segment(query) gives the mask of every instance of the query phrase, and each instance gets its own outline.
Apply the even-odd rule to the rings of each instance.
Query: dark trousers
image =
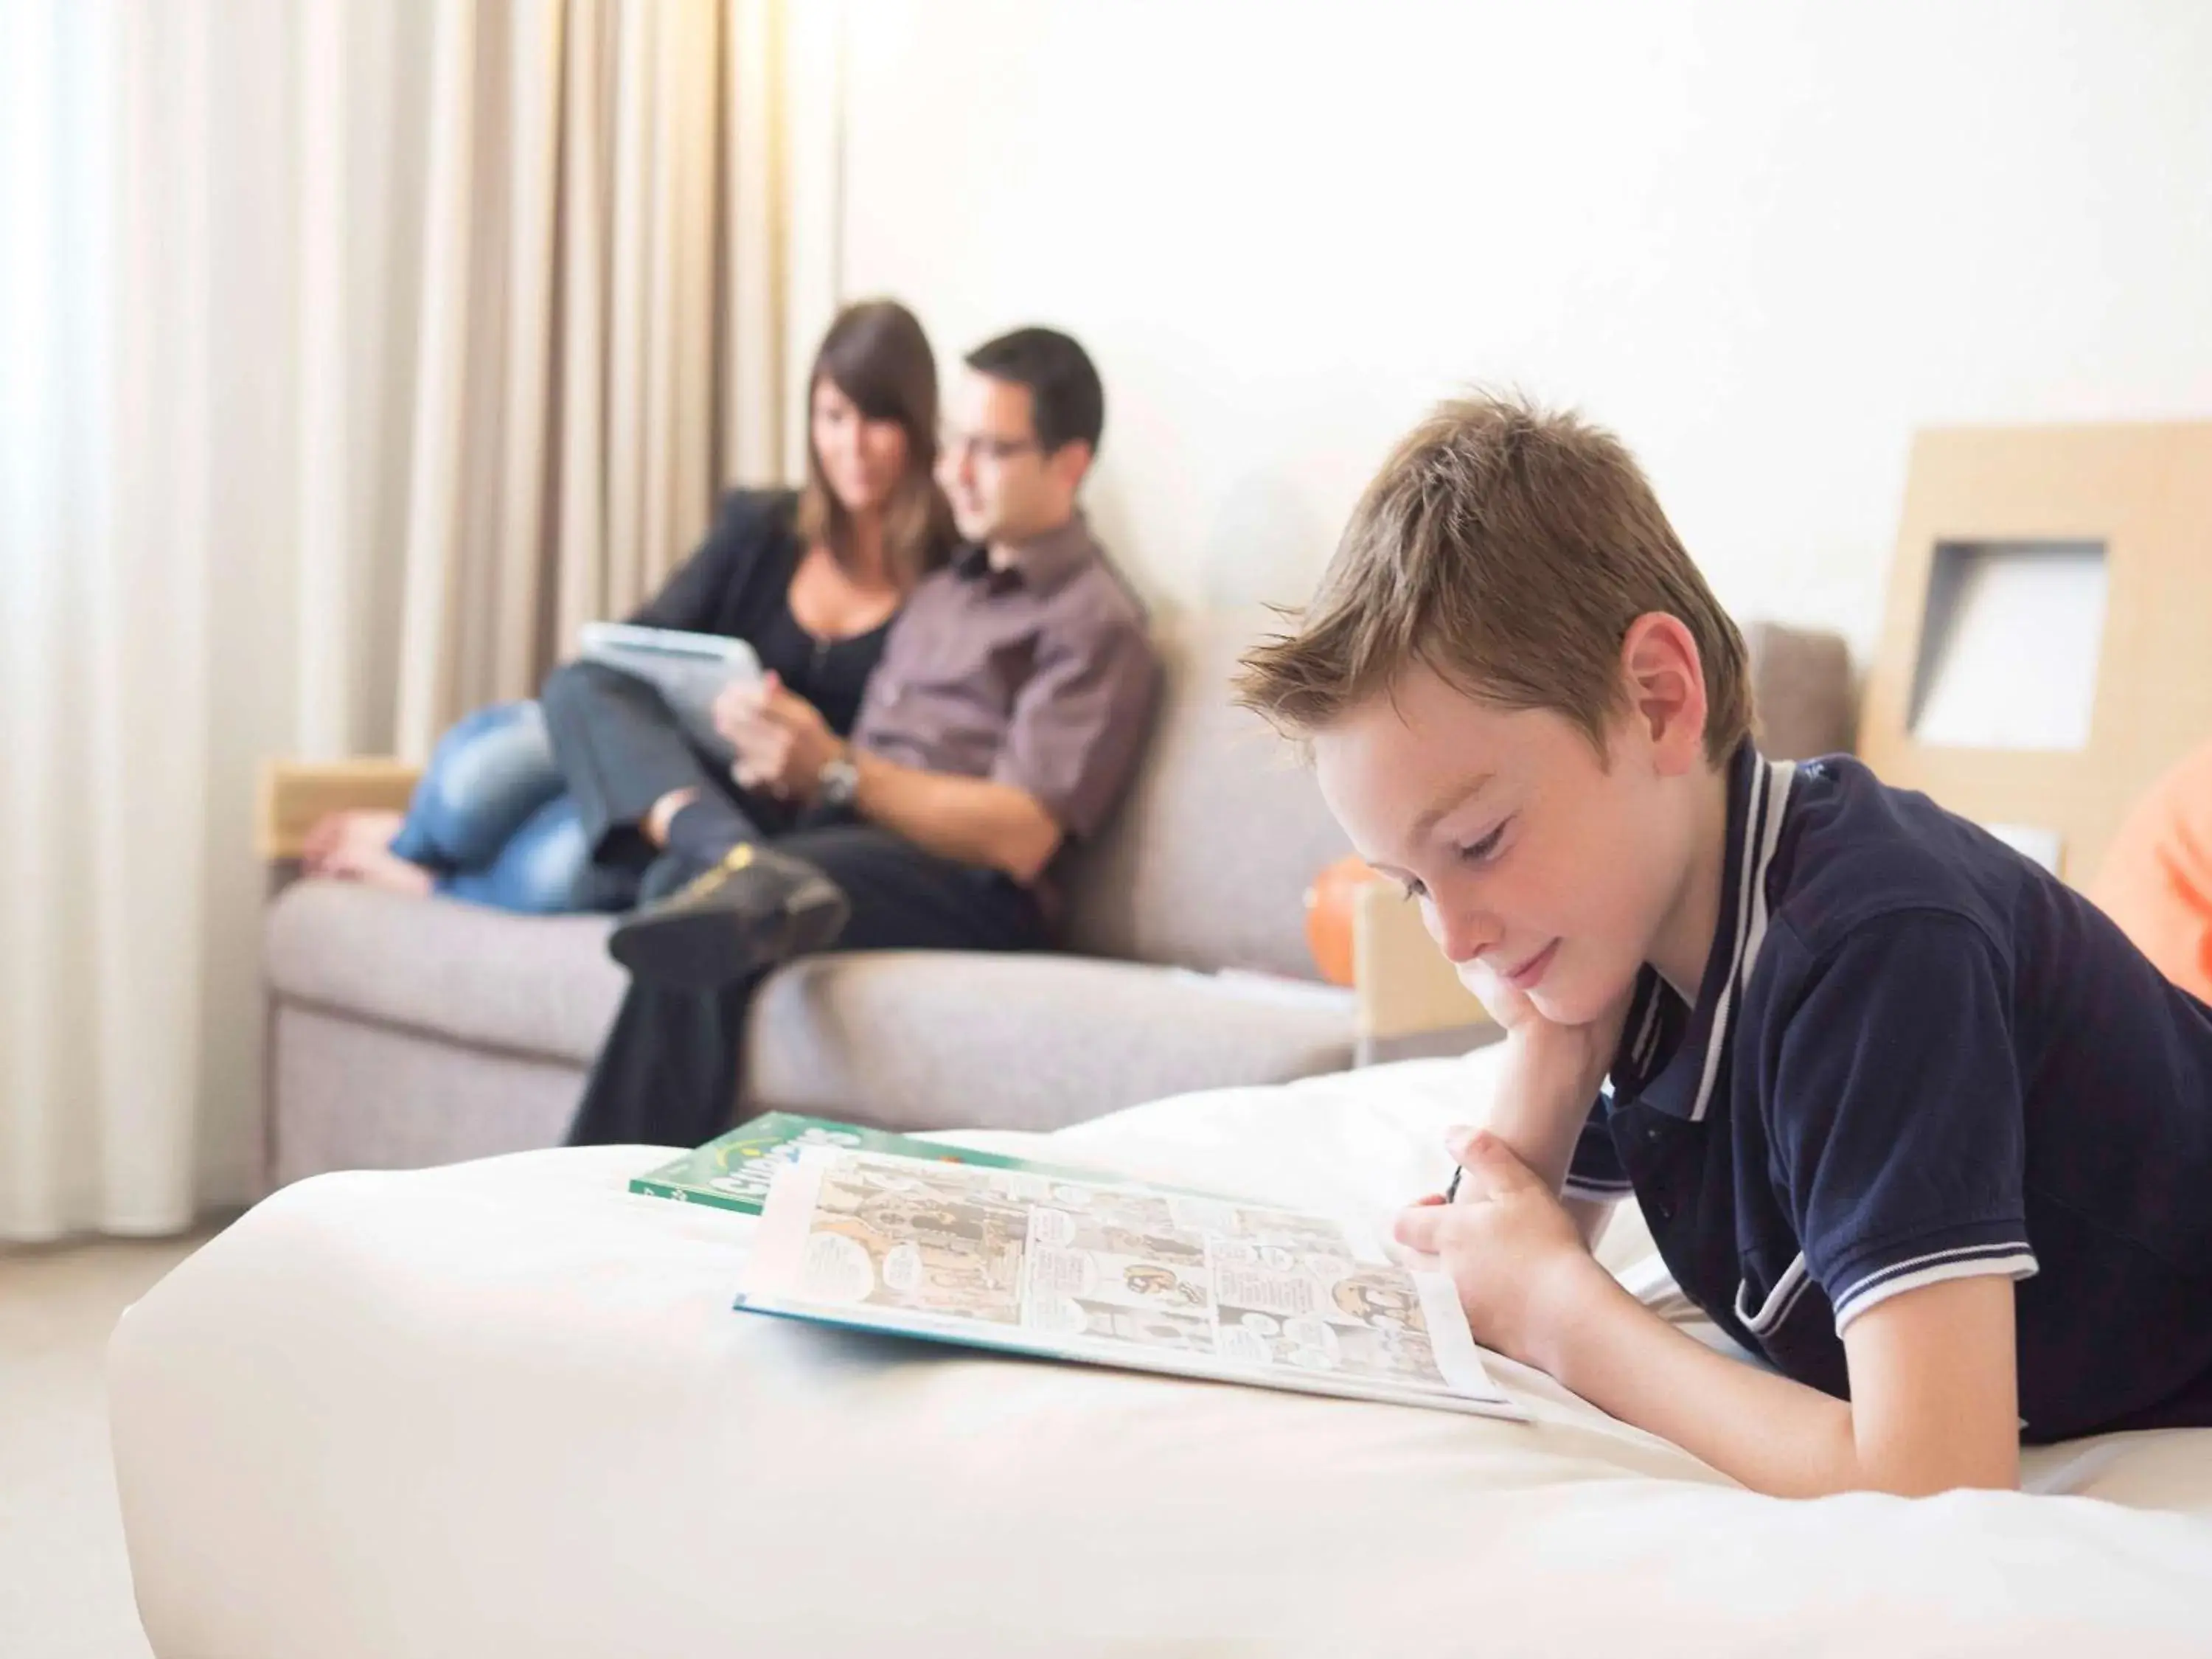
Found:
[[[650,685],[599,664],[580,660],[562,665],[549,676],[539,697],[552,751],[595,860],[620,866],[639,864],[650,856],[638,830],[655,803],[675,790],[695,789],[708,801],[726,805],[732,817],[731,840],[765,840],[792,826],[789,813],[774,800],[738,789],[726,769],[694,748],[668,707]]]
[[[757,979],[753,977],[706,994],[633,981],[595,1064],[568,1140],[572,1145],[640,1143],[691,1147],[722,1133],[735,1115],[744,1019]],[[927,948],[1010,951],[1043,944],[1043,921],[1035,895],[1000,873],[939,859],[884,830],[845,823],[800,829],[775,840],[776,849],[817,865],[841,885],[852,901],[851,917],[832,950]]]

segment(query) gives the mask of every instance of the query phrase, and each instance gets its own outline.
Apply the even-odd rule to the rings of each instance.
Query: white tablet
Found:
[[[677,718],[691,744],[724,765],[734,759],[734,750],[715,727],[712,710],[720,694],[732,683],[757,683],[763,676],[758,656],[748,641],[730,636],[670,630],[615,623],[590,623],[580,629],[580,656],[651,684]]]
[[[757,654],[748,641],[731,636],[659,629],[620,623],[594,622],[583,624],[580,635],[582,656],[593,660],[615,660],[632,654],[674,661],[719,664],[730,672],[725,678],[758,678],[762,672]]]

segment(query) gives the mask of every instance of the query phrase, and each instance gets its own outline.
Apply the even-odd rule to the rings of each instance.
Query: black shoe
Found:
[[[619,922],[609,939],[610,954],[640,979],[696,990],[712,989],[830,943],[842,931],[851,912],[844,890],[815,866],[746,842],[667,898],[642,906]]]

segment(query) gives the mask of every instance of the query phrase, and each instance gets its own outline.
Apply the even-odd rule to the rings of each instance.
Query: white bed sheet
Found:
[[[623,1148],[532,1153],[426,1172],[325,1176],[276,1195],[183,1265],[123,1320],[110,1366],[117,1471],[143,1618],[161,1658],[630,1653],[1558,1653],[1582,1645],[1646,1655],[2212,1652],[2212,1431],[2121,1437],[2030,1454],[2030,1481],[2079,1495],[1959,1494],[1916,1504],[1864,1496],[1791,1504],[1759,1498],[1505,1361],[1497,1373],[1535,1413],[1529,1425],[960,1353],[732,1313],[750,1223],[622,1190],[653,1153]],[[1441,1126],[1478,1113],[1491,1063],[1482,1055],[1162,1102],[1044,1138],[990,1133],[958,1139],[1353,1213],[1379,1214],[1442,1176]],[[1616,1264],[1637,1254],[1632,1229],[1607,1242]]]

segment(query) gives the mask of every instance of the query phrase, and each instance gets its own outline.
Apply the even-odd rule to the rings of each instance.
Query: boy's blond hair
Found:
[[[1630,624],[1646,612],[1668,612],[1686,624],[1698,646],[1707,694],[1706,754],[1718,764],[1752,729],[1744,641],[1674,532],[1637,464],[1615,436],[1571,415],[1545,411],[1516,398],[1482,396],[1444,403],[1403,441],[1362,495],[1316,595],[1290,634],[1274,637],[1246,654],[1236,684],[1239,700],[1291,733],[1310,736],[1418,662],[1468,694],[1511,709],[1553,709],[1574,721],[1604,755],[1607,722],[1626,708],[1620,651]]]

